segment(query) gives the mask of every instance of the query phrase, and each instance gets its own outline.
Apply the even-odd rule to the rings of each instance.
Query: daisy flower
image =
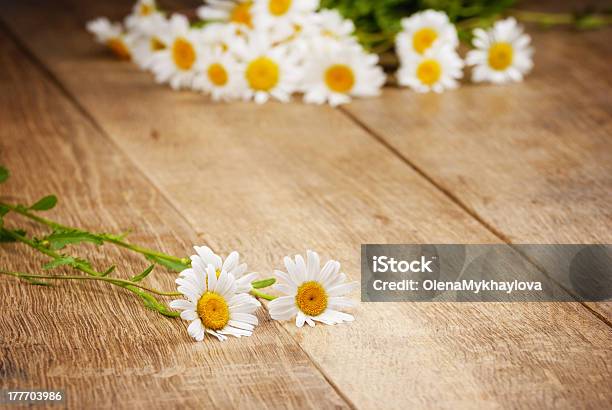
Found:
[[[233,23],[246,26],[250,28],[253,28],[252,15],[252,10],[253,0],[205,0],[205,6],[200,6],[197,10],[197,15],[203,20],[213,20],[228,23]]]
[[[170,301],[169,307],[181,310],[181,318],[191,322],[187,329],[190,336],[197,341],[203,341],[206,332],[216,337],[221,341],[226,340],[229,335],[237,337],[250,336],[258,323],[258,319],[253,313],[260,304],[257,300],[245,293],[238,292],[239,287],[233,275],[222,268],[218,271],[211,263],[205,267],[198,263],[192,264],[192,268],[185,270],[176,281],[178,285],[178,291],[184,295],[186,299]]]
[[[353,36],[355,29],[354,23],[350,19],[346,19],[336,10],[325,9],[313,14],[312,20],[313,24],[317,29],[319,35],[337,40],[344,41],[344,40],[357,42]]]
[[[295,25],[299,26],[303,25],[303,19],[315,12],[319,5],[319,0],[254,0],[252,9],[255,28],[264,29],[269,29],[281,36],[292,31]]]
[[[247,88],[242,93],[245,100],[253,99],[257,104],[266,103],[271,96],[282,102],[288,102],[296,88],[301,76],[298,63],[299,57],[295,54],[289,53],[287,47],[283,45],[273,45],[269,37],[263,32],[254,31],[247,39],[236,44],[235,51],[239,59],[244,62],[243,77]]]
[[[142,25],[140,31],[127,35],[133,36],[132,45],[132,50],[133,60],[143,69],[149,69],[153,61],[153,57],[157,51],[166,50],[166,45],[162,41],[159,34],[165,32],[168,28],[168,20],[160,13],[151,16],[147,23]]]
[[[458,85],[457,79],[462,78],[462,69],[464,65],[462,60],[456,52],[450,45],[427,49],[424,55],[415,55],[403,61],[397,74],[399,84],[409,87],[418,92],[428,92],[433,91],[439,94],[446,89],[455,89]]]
[[[131,58],[131,48],[130,39],[125,34],[122,25],[119,23],[112,23],[106,18],[101,17],[87,23],[86,29],[93,34],[98,42],[107,46],[115,55],[121,59],[128,60]]]
[[[159,33],[159,38],[165,46],[165,48],[155,53],[152,58],[151,65],[151,69],[155,75],[157,82],[162,83],[168,82],[173,89],[188,88],[192,86],[193,79],[196,73],[196,68],[201,57],[201,38],[202,34],[201,30],[190,28],[189,21],[184,15],[172,15],[166,31]]]
[[[222,100],[227,101],[239,97],[244,88],[243,70],[242,66],[233,55],[232,53],[225,51],[220,47],[215,47],[204,53],[204,57],[198,66],[196,75],[193,82],[194,89],[210,94],[214,101]]]
[[[488,81],[499,84],[511,82],[520,82],[523,78],[533,67],[533,49],[530,45],[531,37],[523,33],[523,28],[519,26],[514,18],[510,17],[504,20],[497,21],[490,30],[476,29],[474,31],[473,45],[477,48],[468,52],[466,59],[467,64],[475,66],[472,73],[472,79],[476,82]]]
[[[448,45],[454,48],[458,46],[458,38],[456,28],[449,20],[447,15],[443,12],[431,10],[426,10],[421,12],[416,13],[409,17],[401,19],[402,31],[396,36],[396,50],[400,58],[404,56],[416,53],[422,55],[430,48],[438,44],[443,45]]]
[[[305,66],[303,83],[304,101],[310,103],[322,104],[328,101],[333,106],[350,102],[351,96],[358,97],[376,96],[380,94],[380,88],[385,84],[385,76],[382,69],[377,65],[379,57],[375,54],[368,54],[362,50],[360,46],[336,42],[335,43],[323,38],[319,41],[314,42],[311,52],[305,62]]]
[[[272,300],[269,305],[269,311],[272,318],[276,320],[286,320],[296,317],[296,326],[301,327],[306,323],[313,327],[316,321],[331,325],[355,320],[353,316],[337,310],[353,306],[354,302],[344,296],[358,287],[358,282],[345,283],[346,275],[340,272],[340,262],[329,260],[320,270],[319,257],[314,251],[307,251],[307,264],[301,255],[296,255],[295,261],[288,257],[284,259],[287,272],[275,271],[280,282],[273,287],[286,295]]]
[[[229,254],[225,260],[215,253],[208,246],[195,246],[194,248],[197,254],[190,257],[192,268],[204,271],[208,265],[212,265],[218,275],[220,271],[225,271],[232,275],[236,281],[237,287],[236,291],[239,293],[245,293],[251,291],[251,283],[257,276],[257,272],[247,273],[247,263],[240,263],[240,257],[238,252],[234,251]],[[190,273],[188,269],[179,274],[181,277],[183,274]]]
[[[142,31],[147,30],[149,25],[151,24],[151,20],[163,15],[158,9],[155,0],[138,0],[133,7],[132,13],[125,18],[125,27],[130,31]]]

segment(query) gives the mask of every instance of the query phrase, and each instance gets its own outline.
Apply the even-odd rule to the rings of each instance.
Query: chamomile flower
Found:
[[[138,0],[133,7],[132,13],[126,17],[125,22],[126,28],[130,31],[135,31],[139,32],[144,31],[150,31],[151,20],[156,19],[163,15],[158,9],[155,0]]]
[[[297,85],[301,77],[301,73],[298,63],[299,57],[289,52],[288,48],[283,45],[273,45],[271,40],[265,33],[255,31],[244,40],[236,44],[235,51],[239,59],[244,62],[243,77],[246,86],[242,94],[245,100],[253,99],[257,104],[266,103],[271,96],[282,102],[288,102],[293,92],[297,90]]]
[[[186,299],[173,301],[168,305],[173,308],[182,310],[181,318],[191,322],[187,329],[190,336],[197,341],[202,341],[207,333],[213,335],[223,342],[230,335],[235,337],[250,336],[258,323],[258,319],[253,313],[260,304],[250,294],[237,292],[239,287],[233,275],[223,268],[219,270],[210,264],[204,267],[200,263],[192,263],[192,268],[185,270],[176,281],[178,285],[178,291],[184,295]]]
[[[514,18],[510,17],[504,20],[497,21],[490,30],[476,29],[474,31],[473,45],[477,48],[468,52],[466,59],[467,64],[474,66],[472,73],[472,79],[476,82],[488,81],[499,84],[511,82],[520,82],[523,78],[533,67],[533,49],[530,45],[531,39],[529,35],[523,33],[523,28],[519,26]]]
[[[156,52],[166,49],[166,44],[160,39],[160,33],[167,31],[168,21],[160,12],[150,17],[147,23],[142,25],[140,31],[131,33],[127,36],[134,36],[132,50],[133,60],[143,69],[149,69],[153,61],[153,57]]]
[[[317,29],[319,35],[339,41],[347,41],[356,42],[356,40],[353,36],[355,29],[354,23],[349,19],[344,19],[337,10],[325,9],[313,14],[312,19],[313,26]]]
[[[242,72],[244,71],[241,63],[239,63],[232,53],[225,51],[220,47],[216,47],[204,53],[204,57],[198,66],[197,73],[194,79],[193,84],[194,89],[198,90],[210,95],[214,101],[228,101],[239,97],[241,92],[245,87]]]
[[[446,45],[428,49],[423,55],[412,54],[412,57],[404,59],[397,74],[399,84],[407,86],[418,92],[428,92],[433,91],[439,94],[446,89],[455,89],[458,85],[457,79],[462,78],[462,69],[464,65],[462,60],[456,52],[450,45]]]
[[[379,95],[381,87],[385,84],[385,76],[382,69],[377,65],[379,57],[375,54],[368,54],[357,45],[348,44],[326,40],[315,41],[311,52],[306,60],[303,83],[304,101],[310,103],[322,104],[328,102],[333,106],[350,102],[352,96],[357,97],[366,97]]]
[[[202,34],[201,30],[190,28],[189,22],[185,16],[181,15],[173,15],[169,21],[168,26],[166,31],[159,34],[159,38],[165,46],[165,48],[155,53],[152,58],[151,69],[155,75],[157,83],[169,83],[172,89],[191,88],[201,54],[201,38]]]
[[[258,29],[270,29],[277,33],[281,36],[288,31],[291,31],[295,25],[302,25],[303,19],[311,15],[319,7],[319,0],[254,0],[252,8],[254,24]]]
[[[218,274],[222,271],[226,271],[234,277],[237,285],[236,292],[241,293],[249,292],[252,288],[251,283],[257,276],[256,272],[247,273],[247,263],[240,263],[240,257],[238,252],[234,251],[229,254],[225,260],[215,253],[208,246],[194,246],[197,254],[190,257],[192,266],[195,270],[197,268],[203,272],[208,265],[212,265]],[[180,274],[180,276],[189,273],[189,268]]]
[[[422,55],[430,48],[436,45],[448,45],[454,48],[458,45],[458,38],[456,28],[449,20],[447,15],[443,12],[431,10],[420,11],[407,18],[402,19],[401,23],[402,27],[402,31],[396,36],[396,50],[400,58],[414,53]]]
[[[131,57],[131,48],[130,39],[124,32],[122,25],[119,23],[112,23],[106,18],[101,17],[87,23],[87,30],[93,34],[98,42],[107,46],[115,55],[121,59],[129,60]]]
[[[205,0],[205,5],[198,8],[197,13],[201,19],[207,21],[211,20],[242,25],[252,28],[253,26],[252,8],[253,2],[252,0]]]
[[[280,282],[273,287],[285,294],[270,302],[269,311],[272,318],[276,320],[289,320],[296,316],[296,326],[301,327],[306,323],[313,327],[316,321],[331,325],[339,323],[353,321],[355,317],[339,310],[345,308],[354,306],[353,301],[345,297],[349,293],[358,287],[358,282],[345,283],[347,276],[343,273],[339,273],[340,263],[332,260],[328,261],[321,270],[318,254],[308,250],[306,263],[301,255],[296,255],[295,261],[288,257],[284,259],[287,272],[274,271]]]

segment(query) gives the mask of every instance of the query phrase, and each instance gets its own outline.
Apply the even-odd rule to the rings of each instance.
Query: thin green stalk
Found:
[[[0,274],[9,275],[21,278],[58,280],[86,280],[103,281],[123,287],[128,286],[132,286],[162,296],[182,296],[182,294],[177,292],[166,292],[145,286],[132,281],[115,278],[91,276],[69,275],[43,275],[31,274],[19,272],[15,272],[0,270]]]
[[[271,301],[277,298],[276,296],[269,295],[255,289],[251,289],[250,293],[254,296],[270,301]]]
[[[126,242],[112,235],[101,233],[90,233],[98,239],[103,242],[111,243],[117,246],[125,248],[141,254],[155,258],[160,258],[172,262],[189,265],[191,261],[187,258],[182,258],[174,256],[157,251],[137,245]],[[70,230],[79,230],[78,228],[67,226],[37,215],[29,211],[23,206],[9,204],[0,202],[0,206],[4,206],[10,210],[53,229]]]

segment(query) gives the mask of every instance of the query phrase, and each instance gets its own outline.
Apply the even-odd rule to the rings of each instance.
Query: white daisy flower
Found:
[[[257,276],[256,272],[247,273],[247,263],[240,263],[240,257],[238,252],[234,251],[229,254],[225,260],[215,253],[208,246],[195,246],[194,248],[197,254],[190,257],[192,266],[203,272],[208,265],[212,265],[218,275],[222,270],[230,273],[235,278],[237,286],[236,293],[244,293],[248,292],[252,289],[251,284]],[[185,273],[190,273],[187,270],[178,275],[182,276]]]
[[[414,53],[423,55],[430,47],[438,45],[448,45],[454,48],[458,46],[458,36],[455,26],[449,21],[448,17],[444,12],[432,10],[426,10],[421,12],[416,13],[409,17],[401,19],[402,31],[396,36],[396,51],[400,58]]]
[[[198,8],[197,11],[197,15],[203,20],[207,21],[211,20],[242,25],[252,28],[253,26],[252,8],[253,2],[252,0],[205,0],[205,5]]]
[[[473,66],[472,79],[476,82],[488,81],[499,84],[511,82],[520,82],[523,78],[533,67],[533,62],[532,58],[534,50],[530,45],[531,39],[529,35],[523,33],[523,28],[519,26],[514,18],[510,17],[505,20],[497,21],[490,30],[477,29],[473,30],[473,44],[477,49],[469,51],[466,57],[467,64]]]
[[[258,301],[246,293],[237,292],[239,287],[233,275],[221,267],[220,271],[210,264],[204,267],[198,263],[192,263],[192,267],[182,272],[180,277],[176,281],[179,290],[187,299],[171,301],[169,307],[182,310],[181,318],[191,322],[187,329],[190,336],[197,341],[203,341],[206,332],[222,341],[226,340],[229,335],[237,337],[250,336],[258,322],[257,317],[253,314],[259,305]]]
[[[310,53],[305,61],[305,66],[303,83],[304,101],[310,103],[322,104],[328,102],[333,106],[350,102],[352,97],[366,97],[379,95],[381,87],[385,84],[385,74],[378,64],[378,56],[374,54],[367,54],[360,46],[332,41],[321,37],[320,41],[313,42]]]
[[[188,19],[182,15],[174,14],[169,21],[167,31],[159,33],[159,39],[167,47],[154,53],[150,66],[158,83],[169,83],[173,89],[188,88],[192,87],[192,84],[201,55],[202,31],[198,29],[194,29],[190,28]]]
[[[463,61],[456,52],[450,45],[447,45],[428,49],[423,55],[412,54],[412,57],[403,60],[397,74],[398,81],[400,85],[408,86],[418,92],[428,92],[433,91],[439,94],[446,89],[455,89],[458,85],[458,81],[462,76]]]
[[[215,47],[204,53],[204,57],[198,66],[197,73],[194,79],[193,84],[194,89],[210,94],[214,101],[228,101],[239,97],[245,88],[243,72],[244,72],[243,64],[239,63],[232,53],[225,51],[220,47]]]
[[[122,25],[119,23],[112,23],[106,18],[101,17],[88,22],[86,26],[87,30],[95,36],[97,42],[105,45],[118,57],[122,59],[129,60],[131,57],[131,47],[130,38],[125,35]]]
[[[125,18],[125,25],[128,30],[141,32],[142,31],[148,30],[152,20],[164,15],[158,10],[155,0],[138,0],[133,7],[132,13]]]
[[[239,59],[245,63],[243,70],[243,77],[247,88],[242,93],[245,100],[252,99],[259,104],[267,102],[271,96],[282,102],[288,102],[293,92],[297,90],[297,85],[301,78],[301,72],[298,63],[299,57],[295,54],[289,53],[287,47],[283,45],[273,45],[269,37],[264,32],[254,31],[244,40],[236,44],[235,52]]]
[[[350,19],[346,19],[336,10],[325,9],[313,14],[312,23],[317,29],[319,35],[341,41],[347,40],[356,42],[356,40],[353,36],[355,29],[354,23]]]
[[[307,251],[307,264],[301,255],[296,255],[295,261],[288,257],[284,259],[287,272],[275,271],[275,273],[281,281],[273,287],[286,295],[272,300],[269,305],[269,311],[272,318],[276,320],[287,320],[296,317],[296,326],[301,327],[306,323],[313,327],[316,321],[331,325],[355,320],[353,316],[337,310],[354,306],[354,302],[344,296],[360,286],[357,282],[345,283],[346,275],[340,272],[340,262],[329,260],[320,270],[319,257],[314,251]]]
[[[303,25],[303,19],[316,11],[319,5],[319,0],[255,0],[252,9],[255,28],[256,27],[260,29],[265,28],[272,29],[280,35],[292,30],[295,25]]]
[[[155,53],[166,48],[165,43],[161,40],[160,33],[165,33],[168,29],[168,20],[160,13],[151,16],[147,23],[141,26],[141,30],[127,36],[133,36],[132,49],[133,60],[143,69],[149,69],[153,61],[153,57]]]

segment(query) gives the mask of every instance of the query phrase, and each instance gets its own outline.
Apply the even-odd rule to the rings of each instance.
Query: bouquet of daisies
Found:
[[[131,59],[143,69],[153,72],[157,83],[167,83],[174,89],[192,89],[209,95],[215,100],[250,100],[265,104],[270,98],[287,103],[294,94],[301,94],[306,103],[338,105],[349,102],[353,97],[377,96],[387,80],[377,54],[369,51],[356,39],[354,21],[344,18],[337,10],[320,9],[319,0],[208,0],[196,11],[200,21],[192,23],[182,14],[168,16],[157,7],[154,0],[138,0],[124,24],[112,23],[105,18],[99,18],[88,23],[88,29],[120,58]],[[513,18],[497,21],[488,31],[478,28],[473,31],[474,50],[470,51],[464,61],[457,52],[459,37],[456,27],[444,11],[424,10],[399,20],[400,30],[392,34],[400,64],[396,76],[398,85],[409,87],[418,92],[440,92],[457,87],[466,63],[473,66],[472,80],[499,83],[519,81],[532,69],[532,51],[529,38]]]

